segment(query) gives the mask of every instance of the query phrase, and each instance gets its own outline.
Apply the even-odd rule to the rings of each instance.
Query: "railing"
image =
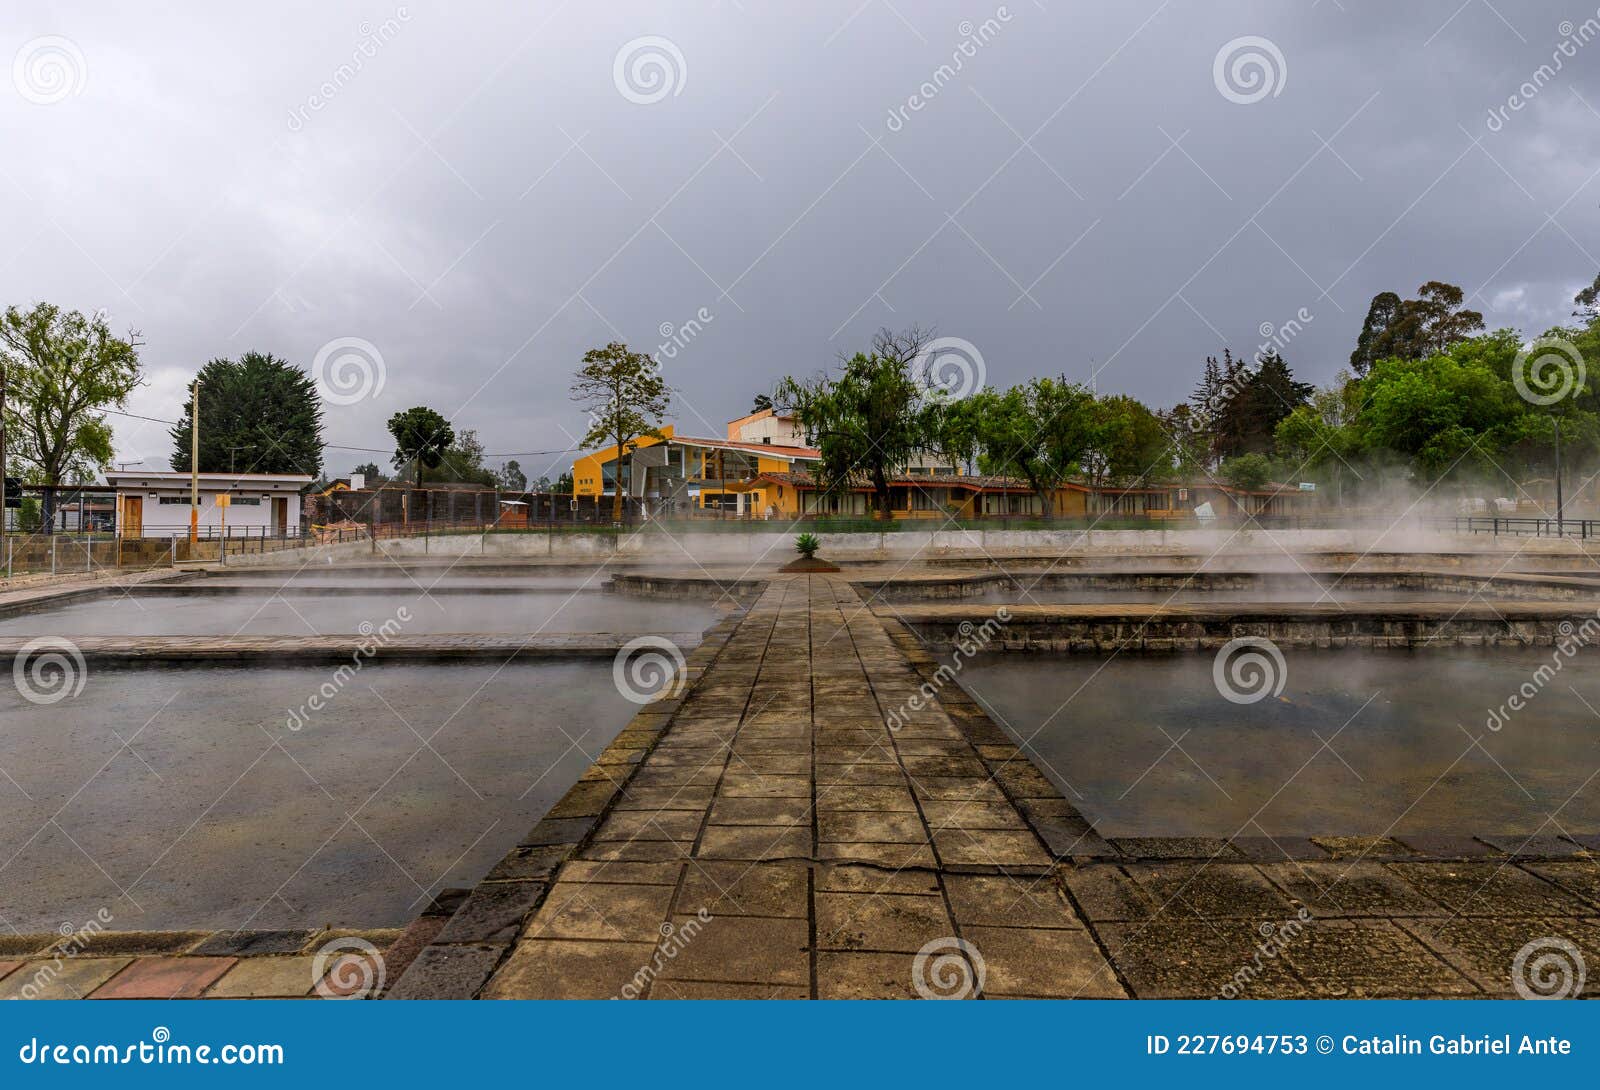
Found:
[[[1542,537],[1572,537],[1583,539],[1600,536],[1600,520],[1581,518],[1556,518],[1524,516],[1460,516],[1427,520],[1438,528],[1460,533]]]

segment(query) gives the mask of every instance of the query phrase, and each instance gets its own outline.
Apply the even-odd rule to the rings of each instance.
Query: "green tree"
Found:
[[[1268,457],[1259,453],[1248,453],[1225,461],[1221,466],[1220,474],[1225,483],[1232,487],[1248,491],[1259,491],[1271,480],[1272,464]]]
[[[354,466],[351,471],[352,474],[363,475],[369,487],[375,485],[383,483],[389,480],[388,474],[381,470],[377,464],[371,461]]]
[[[1401,300],[1392,292],[1381,293],[1374,297],[1350,362],[1357,377],[1365,375],[1377,361],[1386,358],[1419,359],[1445,351],[1451,345],[1484,330],[1482,313],[1463,308],[1464,294],[1458,286],[1431,280],[1420,287],[1417,300]]]
[[[1061,378],[1038,378],[1000,393],[987,388],[964,400],[946,405],[937,423],[940,449],[967,462],[976,456],[984,471],[1025,480],[1040,498],[1044,514],[1054,515],[1055,490],[1077,471],[1094,438],[1093,395],[1085,386]]]
[[[1600,274],[1597,274],[1593,282],[1575,295],[1574,302],[1577,308],[1574,312],[1574,316],[1581,317],[1592,326],[1595,321],[1600,320]]]
[[[321,402],[313,380],[307,373],[268,353],[244,352],[237,362],[223,358],[213,359],[200,369],[200,470],[210,472],[241,472],[321,475],[324,448]],[[190,471],[193,399],[185,402],[178,422],[170,431],[175,446],[169,462],[176,471]]]
[[[140,381],[138,332],[132,331],[124,338],[113,335],[103,312],[88,316],[76,311],[65,312],[53,304],[41,303],[26,311],[10,306],[0,318],[0,367],[7,392],[7,407],[3,423],[10,460],[23,466],[46,484],[73,483],[91,478],[112,458],[112,430],[102,410],[122,407]],[[49,494],[42,512],[43,525],[53,525],[54,496]]]
[[[913,455],[935,444],[939,431],[936,423],[941,405],[912,375],[912,366],[929,337],[915,327],[905,334],[879,333],[872,354],[858,353],[844,361],[837,376],[821,375],[807,381],[786,376],[775,390],[775,400],[793,412],[808,441],[820,451],[818,477],[827,490],[845,489],[859,473],[871,484],[879,518],[893,518],[889,481],[904,468]]]
[[[761,393],[756,395],[753,401],[752,413],[757,413],[768,410],[773,409],[773,402],[771,396],[765,393]]]
[[[1333,502],[1342,504],[1347,475],[1351,465],[1358,457],[1359,435],[1354,425],[1359,411],[1362,387],[1345,373],[1340,373],[1332,387],[1316,391],[1306,404],[1298,406],[1278,424],[1275,430],[1275,442],[1279,455],[1301,476],[1321,476],[1333,485]]]
[[[395,440],[396,449],[391,462],[398,469],[411,465],[415,485],[420,487],[424,468],[435,468],[440,465],[446,451],[455,440],[455,434],[449,422],[434,410],[422,405],[392,415],[388,423],[388,429]]]
[[[620,522],[623,516],[624,467],[632,468],[632,454],[640,437],[661,438],[660,423],[670,404],[670,390],[660,374],[658,363],[649,355],[631,351],[623,342],[612,342],[604,347],[586,351],[571,388],[572,398],[583,405],[590,415],[590,427],[581,441],[585,446],[613,446],[618,453],[613,504],[613,521]]]
[[[1113,484],[1126,487],[1167,479],[1171,474],[1174,462],[1171,440],[1156,415],[1138,400],[1126,395],[1112,395],[1097,399],[1090,410],[1090,446],[1084,465],[1086,476],[1095,485]]]
[[[516,492],[526,491],[528,487],[528,481],[526,476],[517,460],[513,459],[504,463],[497,474],[498,486],[504,490]]]
[[[466,429],[455,435],[454,439],[440,453],[438,465],[424,467],[421,476],[422,482],[443,482],[476,484],[486,488],[494,488],[499,481],[495,473],[484,465],[485,450],[474,429]]]

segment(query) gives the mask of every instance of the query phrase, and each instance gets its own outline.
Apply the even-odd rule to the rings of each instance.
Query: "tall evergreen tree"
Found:
[[[272,354],[251,351],[234,360],[215,358],[200,369],[200,424],[199,469],[204,472],[244,472],[321,475],[323,459],[322,407],[313,379],[305,372]],[[185,400],[179,420],[170,433],[175,443],[170,463],[176,471],[191,470],[192,400]]]

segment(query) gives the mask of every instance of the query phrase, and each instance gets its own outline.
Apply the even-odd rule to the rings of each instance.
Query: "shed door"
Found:
[[[281,535],[286,534],[287,508],[287,497],[274,497],[272,501],[272,511],[273,533]]]
[[[142,538],[142,496],[124,496],[123,501],[123,513],[122,536],[126,538]]]

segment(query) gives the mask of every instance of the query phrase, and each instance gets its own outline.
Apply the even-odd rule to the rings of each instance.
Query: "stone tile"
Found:
[[[1377,998],[1466,995],[1476,992],[1470,983],[1414,937],[1387,920],[1312,921],[1301,933],[1284,939],[1284,956],[1316,995],[1326,997]]]
[[[696,980],[805,986],[809,983],[808,923],[803,919],[776,919],[753,917],[715,917],[684,942],[678,953],[662,970],[662,979]],[[695,918],[686,916],[675,919],[680,928]]]
[[[407,926],[392,943],[382,949],[386,981],[398,980],[417,957],[447,925],[448,920],[441,917],[420,917]],[[355,971],[336,976],[337,970],[330,970],[325,979],[324,989],[346,987],[352,990],[369,987],[370,981],[377,974],[367,972],[364,963],[368,959],[360,955],[348,955],[335,965],[356,962]],[[332,937],[325,934],[319,941],[318,949]]]
[[[812,837],[810,826],[808,822],[802,826],[708,826],[696,852],[696,859],[749,860],[753,861],[789,858],[807,859],[811,857]]]
[[[1248,861],[1263,863],[1277,863],[1289,861],[1326,860],[1329,854],[1308,837],[1261,837],[1234,837],[1228,842],[1238,857]]]
[[[300,952],[317,932],[309,930],[248,930],[217,932],[189,952],[195,955],[206,956],[288,955]]]
[[[1577,978],[1568,971],[1563,980],[1563,968],[1572,964],[1570,956],[1551,939],[1561,939],[1577,947],[1587,969],[1582,996],[1600,996],[1600,975],[1591,968],[1600,964],[1600,923],[1593,919],[1529,918],[1466,918],[1398,920],[1401,925],[1490,995],[1516,996],[1513,967],[1519,952],[1532,943],[1534,948],[1525,961],[1523,981],[1536,987],[1541,978],[1546,981],[1545,990],[1571,988]],[[1533,968],[1543,956],[1546,960],[1544,975]]]
[[[850,786],[819,787],[816,797],[817,811],[863,811],[912,813],[917,809],[915,800],[909,789],[902,785]]]
[[[713,916],[768,916],[808,918],[808,869],[804,864],[768,863],[757,866],[742,862],[697,861],[689,867],[677,902],[685,912],[693,913],[704,907]]]
[[[524,939],[585,939],[615,941],[655,941],[672,902],[672,887],[638,885],[600,884],[587,885],[562,881],[555,885],[524,934]]]
[[[811,759],[809,754],[799,755],[749,754],[742,753],[731,762],[729,770],[750,774],[769,775],[785,775],[809,777],[811,773]]]
[[[608,999],[622,996],[624,988],[635,981],[636,976],[652,964],[656,954],[656,943],[570,941],[538,939],[518,943],[507,960],[493,975],[481,994],[485,999]]]
[[[911,867],[935,869],[936,861],[931,847],[920,844],[842,842],[821,842],[817,849],[819,859],[837,862],[848,862],[874,865],[896,869]]]
[[[26,963],[21,960],[0,960],[0,980],[2,980],[13,971]]]
[[[297,998],[307,996],[315,984],[313,973],[315,958],[308,955],[251,957],[240,960],[211,986],[205,994],[207,998]]]
[[[916,896],[861,893],[817,893],[816,898],[816,934],[818,950],[860,950],[915,953],[929,942],[951,933],[951,923],[943,899],[937,896]]]
[[[128,966],[132,958],[73,957],[63,959],[58,968],[54,959],[27,962],[0,981],[0,999],[86,999],[94,990]]]
[[[809,998],[809,991],[803,987],[778,985],[659,980],[651,988],[648,998],[652,1000],[805,1000]]]
[[[1556,835],[1539,835],[1513,834],[1497,836],[1483,836],[1479,838],[1497,851],[1523,858],[1556,858],[1571,857],[1583,851],[1582,845]]]
[[[1080,928],[1084,925],[1059,891],[1052,877],[1022,878],[999,875],[974,875],[946,874],[943,880],[955,919],[965,928],[970,925],[1043,928]]]
[[[1323,860],[1297,863],[1260,864],[1259,870],[1318,918],[1361,916],[1423,916],[1444,915],[1446,910],[1422,894],[1384,865],[1365,861],[1354,863]]]
[[[929,800],[924,803],[922,809],[927,822],[934,829],[1021,830],[1027,827],[1018,811],[1008,804],[939,801]]]
[[[670,862],[687,860],[691,855],[692,841],[635,841],[597,841],[581,851],[579,857],[584,860],[596,861]]]
[[[1591,911],[1585,904],[1555,886],[1504,861],[1434,863],[1390,863],[1393,871],[1454,914],[1469,916],[1579,916]]]
[[[544,882],[518,882],[514,883],[481,883],[450,918],[435,940],[442,943],[470,943],[509,944],[519,936],[523,923],[548,888]]]
[[[819,999],[918,999],[912,976],[914,956],[897,953],[847,953],[822,951],[817,954],[817,987]]]
[[[1126,993],[1090,935],[1086,931],[985,927],[963,928],[963,935],[984,962],[983,987],[985,995],[1051,998],[1125,998]]]
[[[1422,857],[1442,859],[1462,858],[1467,859],[1499,855],[1496,849],[1476,838],[1471,836],[1433,834],[1429,835],[1404,835],[1398,838],[1404,845]]]
[[[1128,838],[1114,837],[1109,840],[1124,857],[1131,861],[1145,861],[1179,859],[1216,860],[1225,861],[1242,859],[1238,852],[1228,841],[1217,838],[1198,837]]]
[[[971,865],[1005,867],[1045,867],[1053,863],[1053,857],[1042,848],[1036,836],[1030,831],[963,830],[947,829],[934,834],[934,839],[940,859],[947,865]]]
[[[759,798],[726,797],[717,799],[711,810],[710,825],[765,825],[810,827],[811,817],[810,800],[801,798]]]
[[[938,777],[918,776],[913,779],[911,787],[919,798],[940,801],[964,801],[1008,804],[1009,800],[1002,790],[986,777]]]
[[[718,792],[722,797],[745,798],[791,798],[810,799],[812,791],[810,778],[804,776],[770,775],[730,771],[723,779]]]
[[[693,840],[698,834],[704,819],[704,810],[646,810],[614,813],[605,819],[594,836],[597,842],[624,840]]]
[[[827,865],[817,868],[816,888],[820,892],[837,892],[883,894],[937,894],[940,888],[937,876],[925,870],[881,869],[877,867],[842,865]]]
[[[211,938],[209,933],[189,931],[104,931],[89,937],[82,953],[97,956],[172,954],[189,952],[201,942]]]
[[[200,997],[206,990],[236,964],[237,959],[230,957],[172,957],[156,956],[135,959],[126,969],[95,990],[90,997],[97,999],[192,999]]]
[[[563,865],[557,876],[562,881],[582,883],[661,885],[676,886],[684,865],[680,862],[640,862],[573,860]]]
[[[1252,866],[1243,864],[1130,864],[1124,869],[1141,887],[1156,913],[1165,918],[1200,918],[1204,919],[1245,918],[1260,921],[1277,921],[1292,915],[1294,910],[1285,897]]]
[[[629,784],[626,794],[619,795],[613,812],[640,811],[655,811],[665,809],[703,809],[709,806],[715,790],[714,783],[698,786],[674,786],[640,787]]]
[[[1276,998],[1303,997],[1306,989],[1282,958],[1261,954],[1258,925],[1237,921],[1199,921],[1163,917],[1147,922],[1102,924],[1096,927],[1116,967],[1138,998],[1215,998],[1219,997]]]
[[[1567,861],[1527,862],[1520,864],[1521,868],[1547,880],[1600,909],[1600,862],[1590,860],[1578,861]]]
[[[454,944],[430,946],[424,949],[403,974],[388,986],[384,999],[407,1000],[468,999],[475,996],[489,978],[507,949],[501,945],[477,945]]]
[[[1311,839],[1334,859],[1371,859],[1380,860],[1412,858],[1416,853],[1398,840],[1385,837],[1346,837],[1316,836]]]
[[[818,791],[840,787],[886,786],[891,787],[903,786],[906,782],[906,777],[899,765],[890,763],[863,763],[818,765],[816,772]]]
[[[819,814],[819,839],[840,842],[921,843],[927,841],[927,831],[920,817],[916,813],[883,812],[834,811]]]

